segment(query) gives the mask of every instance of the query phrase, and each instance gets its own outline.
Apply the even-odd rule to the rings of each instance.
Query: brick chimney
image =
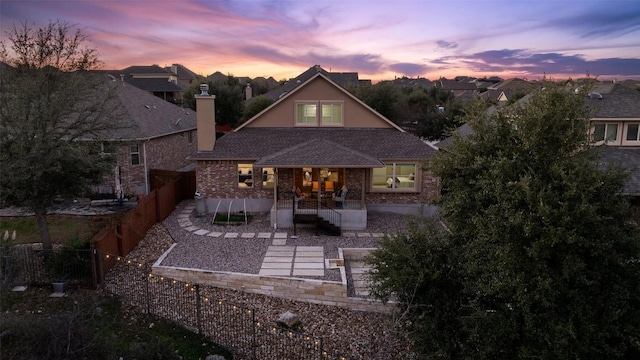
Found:
[[[200,84],[201,95],[195,95],[196,102],[197,124],[197,141],[198,151],[212,151],[214,147],[216,135],[215,128],[215,95],[209,95],[208,90],[208,84]]]

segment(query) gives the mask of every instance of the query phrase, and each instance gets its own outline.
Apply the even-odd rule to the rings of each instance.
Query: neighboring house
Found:
[[[602,155],[605,162],[617,163],[630,171],[631,176],[624,189],[625,193],[640,200],[640,91],[627,87],[620,83],[602,82],[595,86],[594,90],[586,101],[589,107],[595,110],[595,114],[591,120],[591,129],[594,140],[601,144],[606,144]]]
[[[434,86],[433,82],[425,78],[421,78],[419,77],[414,79],[406,77],[400,77],[390,81],[394,85],[403,88],[409,88],[414,89],[423,88],[429,90]]]
[[[488,87],[487,90],[508,90],[516,92],[520,92],[526,94],[537,88],[539,88],[539,84],[535,82],[530,82],[523,79],[515,78],[506,79]]]
[[[355,97],[332,79],[330,73],[315,65],[297,78],[296,87],[281,95],[276,102],[231,132],[216,140],[213,131],[215,124],[213,113],[215,97],[207,94],[196,96],[198,115],[198,153],[190,158],[196,161],[197,190],[206,200],[208,212],[271,212],[272,227],[291,228],[300,211],[312,216],[324,217],[323,213],[329,213],[341,229],[365,229],[368,211],[384,211],[419,214],[430,214],[435,208],[426,205],[438,195],[438,180],[424,167],[436,150],[411,134],[406,132]],[[332,199],[332,194],[344,186],[348,189],[346,198],[339,202]],[[294,188],[300,188],[300,194],[294,195]]]
[[[178,75],[157,65],[152,65],[148,66],[131,66],[119,71],[106,71],[110,74],[124,82],[128,83],[164,100],[178,104],[182,103],[182,92],[188,88],[182,85],[178,82]]]
[[[615,163],[620,165],[630,172],[630,177],[623,190],[625,194],[634,197],[637,202],[640,198],[640,91],[628,87],[621,83],[609,82],[599,82],[595,84],[594,89],[585,100],[585,104],[594,111],[593,117],[590,121],[591,134],[597,145],[603,146],[602,151],[602,162],[607,163]],[[433,145],[440,149],[445,149],[452,144],[452,136]],[[455,131],[462,136],[470,134],[473,130],[465,123]],[[528,100],[528,95],[517,101],[521,104]],[[491,112],[495,111],[496,107],[491,107],[486,111]]]
[[[476,92],[476,86],[474,83],[467,81],[462,81],[450,80],[445,78],[441,78],[435,82],[434,81],[435,86],[442,89],[446,91],[450,91],[457,97],[462,95],[468,92]]]
[[[192,84],[196,83],[200,77],[195,73],[181,64],[173,64],[169,67],[165,67],[164,69],[172,74],[176,75],[177,83],[180,87],[184,89],[188,89]]]
[[[274,101],[276,101],[283,97],[307,81],[311,77],[315,75],[318,71],[322,71],[324,75],[331,79],[332,82],[343,88],[372,85],[370,80],[360,80],[357,72],[348,72],[344,73],[332,72],[327,72],[318,65],[315,65],[293,79],[288,81],[283,85],[272,90],[262,95],[263,96]]]
[[[100,143],[100,150],[105,153],[116,154],[120,182],[123,192],[133,195],[138,194],[147,194],[149,190],[149,182],[148,175],[150,169],[171,170],[180,171],[193,170],[195,164],[188,157],[196,152],[197,146],[196,123],[196,113],[190,109],[185,109],[154,96],[145,91],[111,76],[112,81],[117,88],[117,94],[113,105],[114,113],[120,113],[132,127],[115,131],[109,135],[110,140]],[[96,192],[107,193],[115,193],[116,182],[113,173],[105,177],[104,183],[96,188]]]

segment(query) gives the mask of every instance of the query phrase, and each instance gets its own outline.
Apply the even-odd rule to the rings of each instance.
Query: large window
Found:
[[[629,123],[627,126],[626,141],[640,141],[640,123]]]
[[[391,163],[393,164],[388,164],[383,168],[374,168],[372,172],[372,188],[375,190],[391,191],[396,190],[416,190],[416,164],[412,163]]]
[[[338,101],[306,101],[304,102],[296,102],[296,108],[295,121],[297,126],[339,126],[343,125],[343,103]]]
[[[253,168],[252,164],[238,164],[238,187],[243,188],[253,188]]]
[[[618,132],[618,123],[611,124],[599,123],[595,123],[593,133],[593,138],[595,142],[602,141],[616,141]]]
[[[140,163],[140,156],[139,145],[137,144],[130,146],[131,164],[132,165],[139,165]]]

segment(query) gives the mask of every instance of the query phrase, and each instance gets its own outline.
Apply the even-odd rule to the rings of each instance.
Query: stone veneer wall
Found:
[[[277,277],[270,277],[250,274],[203,270],[190,268],[164,266],[160,265],[164,258],[173,249],[174,245],[160,257],[152,267],[152,273],[156,276],[161,276],[193,284],[199,284],[240,291],[323,305],[343,307],[358,311],[378,312],[389,313],[393,308],[392,304],[384,304],[378,301],[369,299],[348,297],[346,279],[344,272],[344,267],[341,267],[343,282],[324,281],[309,279]]]

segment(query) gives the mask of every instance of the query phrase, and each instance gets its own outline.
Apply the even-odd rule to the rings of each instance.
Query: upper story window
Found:
[[[373,191],[413,191],[417,190],[416,183],[416,179],[417,167],[415,163],[391,163],[382,168],[374,168],[372,171],[372,177],[371,182]]]
[[[629,142],[636,142],[640,141],[640,123],[629,123],[628,125],[627,123],[626,135],[625,140]]]
[[[296,103],[296,125],[301,126],[312,126],[317,125],[317,103]]]
[[[302,101],[300,102],[296,102],[295,125],[298,126],[339,126],[343,125],[343,102],[339,101]]]
[[[613,142],[617,141],[618,135],[618,123],[597,123],[593,125],[593,140],[596,142],[604,141],[609,142],[609,141]]]
[[[132,165],[139,165],[140,163],[140,156],[139,145],[137,144],[130,146],[131,164]]]

